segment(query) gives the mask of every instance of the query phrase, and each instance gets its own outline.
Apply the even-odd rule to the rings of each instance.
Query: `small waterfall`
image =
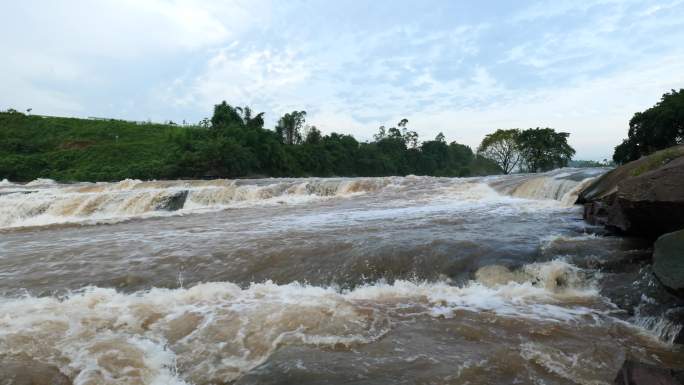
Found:
[[[500,178],[491,181],[491,186],[501,193],[512,196],[522,198],[542,200],[557,200],[567,206],[572,206],[575,202],[579,194],[592,180],[605,171],[602,169],[579,169],[565,168],[544,173],[536,174],[512,175],[506,178]]]
[[[39,226],[51,224],[90,221],[103,221],[149,215],[161,215],[165,212],[184,210],[218,209],[235,204],[297,203],[313,200],[379,191],[393,182],[395,178],[370,178],[348,179],[291,179],[183,181],[144,181],[127,179],[116,183],[86,183],[71,185],[61,185],[51,180],[39,179],[22,186],[3,180],[2,185],[13,187],[0,194],[0,227]],[[22,190],[14,190],[17,185]]]
[[[647,330],[656,336],[661,340],[670,344],[674,343],[675,338],[677,338],[682,330],[683,325],[661,317],[649,316],[637,316],[634,320],[635,324]]]

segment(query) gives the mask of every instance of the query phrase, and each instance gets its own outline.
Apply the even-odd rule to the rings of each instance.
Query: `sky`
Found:
[[[117,0],[3,1],[0,17],[0,109],[32,110],[34,114],[196,123],[212,113],[213,105],[223,101],[266,113],[266,125],[271,128],[282,114],[294,110],[307,110],[307,122],[326,132],[352,133],[359,140],[369,140],[380,125],[392,126],[404,117],[423,140],[443,132],[447,138],[476,148],[484,135],[500,128],[551,127],[571,134],[570,143],[577,151],[576,159],[609,159],[615,146],[626,136],[630,116],[655,104],[664,92],[684,87],[684,0],[659,1],[599,0],[533,2],[529,1],[408,1],[360,0],[282,1]]]

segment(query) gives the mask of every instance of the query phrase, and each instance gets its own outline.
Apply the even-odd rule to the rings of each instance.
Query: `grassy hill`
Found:
[[[188,130],[192,128],[160,124],[140,124],[117,120],[98,120],[71,118],[28,116],[22,114],[2,112],[0,116],[0,177],[18,181],[24,181],[42,177],[71,181],[78,180],[115,180],[129,178],[138,178],[145,179],[173,177],[177,146],[171,139],[182,130]]]
[[[499,167],[487,160],[474,155],[469,147],[455,143],[447,145],[430,141],[424,143],[425,149],[409,149],[395,146],[391,141],[360,143],[348,135],[333,134],[322,137],[315,143],[302,142],[296,145],[284,145],[273,130],[237,124],[211,128],[165,124],[138,123],[129,121],[30,116],[11,111],[0,113],[0,180],[6,178],[12,181],[27,181],[39,178],[49,178],[61,181],[110,181],[128,178],[145,179],[159,179],[262,176],[373,176],[414,174],[450,176],[462,176],[500,173]]]

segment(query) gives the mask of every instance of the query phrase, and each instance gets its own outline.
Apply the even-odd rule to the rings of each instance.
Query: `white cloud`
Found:
[[[379,124],[392,124],[405,116],[424,138],[432,138],[438,131],[474,147],[488,131],[498,128],[546,125],[573,132],[571,138],[583,157],[605,157],[624,135],[630,114],[654,104],[663,91],[682,86],[684,21],[681,17],[683,1],[620,2],[611,0],[537,2],[515,11],[475,17],[444,4],[411,16],[411,9],[394,9],[390,2],[362,8],[356,4],[300,3],[272,3],[268,0],[205,1],[195,0],[111,0],[89,1],[67,0],[57,3],[28,1],[9,4],[0,16],[0,43],[9,56],[0,63],[0,107],[32,108],[41,113],[113,116],[138,120],[152,118],[195,121],[209,114],[212,105],[222,100],[267,112],[267,124],[273,124],[280,114],[296,109],[309,111],[309,121],[325,131],[351,132],[360,139],[370,138]]]

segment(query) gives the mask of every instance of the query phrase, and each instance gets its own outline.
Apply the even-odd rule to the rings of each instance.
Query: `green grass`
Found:
[[[114,181],[128,178],[145,179],[191,179],[211,177],[231,178],[261,176],[381,176],[410,174],[444,176],[459,176],[482,175],[499,173],[500,169],[494,162],[474,155],[469,147],[455,143],[427,141],[419,148],[407,148],[402,140],[386,138],[379,142],[361,143],[349,135],[333,134],[323,136],[318,143],[284,144],[275,132],[261,127],[250,127],[241,122],[214,126],[210,129],[194,126],[181,126],[161,124],[141,124],[126,121],[30,116],[14,112],[0,112],[0,179],[6,178],[12,181],[28,181],[38,178],[49,178],[64,182],[77,181]]]
[[[636,168],[631,171],[631,176],[638,176],[658,168],[667,163],[671,161],[684,155],[684,151],[674,148],[670,148],[668,149],[662,150],[650,155],[645,159],[644,163],[640,165]]]
[[[0,177],[16,181],[25,181],[41,177],[62,181],[91,180],[115,180],[127,178],[149,179],[171,177],[176,163],[174,158],[177,153],[177,146],[171,138],[184,130],[191,130],[200,128],[158,124],[140,124],[117,120],[97,120],[69,118],[30,116],[14,113],[0,113]]]

